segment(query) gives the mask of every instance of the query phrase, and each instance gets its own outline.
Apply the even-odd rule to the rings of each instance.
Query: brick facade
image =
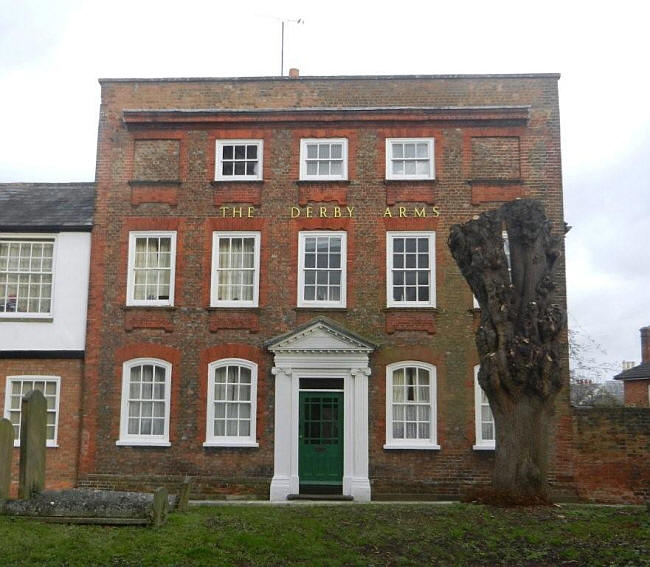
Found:
[[[489,451],[474,451],[474,366],[477,362],[473,336],[476,321],[471,294],[445,245],[450,226],[521,195],[541,199],[556,229],[563,223],[557,75],[503,77],[355,78],[228,80],[103,80],[97,168],[97,196],[93,242],[80,470],[81,485],[137,487],[188,474],[196,477],[204,494],[251,493],[265,498],[273,471],[274,403],[273,359],[264,342],[323,314],[379,346],[370,358],[369,399],[369,473],[374,499],[394,494],[457,498],[471,485],[488,482],[493,459]],[[383,448],[386,438],[386,365],[410,359],[435,365],[437,372],[437,424],[439,451],[388,451]],[[135,356],[160,358],[173,364],[169,447],[118,447],[122,362]],[[242,358],[258,364],[257,448],[204,447],[208,363],[224,358]],[[332,230],[347,232],[347,306],[342,309],[297,308],[298,233],[307,230]],[[386,231],[435,231],[436,308],[386,308]],[[210,307],[212,231],[258,231],[261,235],[259,307],[231,309]],[[134,230],[177,230],[174,307],[125,307],[128,236]],[[386,138],[434,138],[435,142],[435,180],[386,181]],[[346,138],[348,145],[348,179],[344,181],[299,181],[300,140],[304,138]],[[215,182],[215,141],[219,139],[264,140],[262,181]],[[557,403],[558,423],[570,423],[567,387]],[[567,462],[569,442],[555,441],[554,464]],[[564,304],[564,268],[558,271],[559,296]]]
[[[0,406],[4,411],[7,376],[54,376],[60,378],[60,393],[58,419],[57,447],[46,448],[46,489],[59,489],[75,487],[77,479],[80,433],[80,423],[83,371],[83,360],[75,359],[6,359],[0,358]],[[19,453],[20,449],[16,447],[13,452],[12,469],[12,494],[17,497]]]

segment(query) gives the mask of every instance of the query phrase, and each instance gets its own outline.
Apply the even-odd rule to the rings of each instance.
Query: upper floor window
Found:
[[[435,175],[434,162],[434,138],[387,138],[386,143],[386,178],[395,180],[406,179],[421,180],[434,179]]]
[[[258,303],[260,248],[260,232],[214,232],[213,237],[212,278],[211,305],[226,307],[256,307]]]
[[[411,306],[430,307],[435,306],[435,232],[387,232],[387,303],[389,307]]]
[[[478,382],[478,374],[480,366],[476,365],[474,369],[475,397],[475,415],[476,439],[474,449],[495,449],[495,428],[494,419],[488,399],[485,393]]]
[[[216,172],[215,179],[219,181],[234,180],[261,180],[263,175],[263,140],[216,140]]]
[[[342,138],[340,139],[302,139],[300,150],[300,180],[347,180],[347,139]]]
[[[298,304],[302,307],[346,307],[346,232],[306,231],[299,234]]]
[[[129,248],[127,294],[127,305],[158,306],[171,306],[174,302],[174,287],[176,240],[176,231],[170,232],[131,232],[129,236]]]
[[[436,411],[436,366],[414,360],[387,365],[386,391],[386,449],[439,449],[437,442]]]
[[[121,403],[120,436],[117,445],[152,445],[169,446],[170,391],[171,387],[171,364],[162,360],[141,358],[125,362],[123,366],[122,398]]]
[[[205,446],[257,446],[256,435],[257,364],[241,359],[224,359],[209,364],[207,421]]]
[[[16,238],[8,238],[2,237],[0,241],[0,316],[21,317],[40,317],[52,315],[52,305],[54,238],[49,239],[20,237]]]
[[[46,444],[50,447],[57,446],[58,413],[59,409],[60,385],[60,377],[54,376],[8,376],[5,393],[5,417],[11,421],[14,429],[14,446],[20,446],[20,440],[22,398],[32,390],[38,390],[42,392],[47,403],[46,420]]]

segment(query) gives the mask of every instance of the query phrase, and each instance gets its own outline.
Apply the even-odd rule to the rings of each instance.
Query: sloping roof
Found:
[[[624,371],[613,377],[618,380],[631,380],[650,379],[650,362],[646,362],[638,365],[634,367]]]
[[[0,231],[9,231],[13,232],[28,230],[36,232],[55,231],[90,231],[93,223],[94,195],[94,183],[9,183],[0,185]]]

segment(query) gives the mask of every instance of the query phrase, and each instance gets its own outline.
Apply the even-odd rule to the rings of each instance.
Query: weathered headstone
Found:
[[[9,498],[10,485],[11,479],[11,465],[14,442],[14,431],[12,423],[7,419],[4,418],[0,420],[0,500],[4,500]]]
[[[43,393],[37,390],[32,390],[23,397],[21,405],[20,459],[19,466],[19,499],[27,499],[43,490],[45,482],[46,432],[47,418],[47,403]]]
[[[163,525],[167,519],[168,509],[168,492],[164,487],[156,488],[153,493],[152,516],[152,522],[155,528]]]
[[[185,477],[180,487],[178,496],[177,505],[177,511],[183,513],[188,511],[189,505],[189,498],[191,486],[191,477]]]

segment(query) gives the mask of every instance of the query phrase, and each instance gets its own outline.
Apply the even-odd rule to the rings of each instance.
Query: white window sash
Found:
[[[302,138],[300,146],[300,180],[304,180],[343,181],[348,179],[348,140],[345,138]],[[312,144],[341,144],[342,154],[341,158],[318,158],[317,161],[341,161],[342,166],[342,170],[340,174],[330,174],[326,175],[314,174],[309,174],[307,170],[307,164],[308,158],[307,147]]]
[[[386,138],[386,168],[385,172],[387,180],[431,180],[435,179],[435,156],[434,154],[435,142],[434,138]],[[392,165],[394,161],[407,161],[407,158],[394,157],[393,152],[393,144],[405,144],[412,143],[418,144],[427,143],[428,155],[426,159],[428,163],[428,174],[405,174],[407,173],[399,174],[393,173]],[[420,158],[419,161],[424,161],[426,158]],[[417,158],[413,158],[415,161]]]
[[[404,232],[387,231],[386,236],[386,281],[387,307],[436,307],[436,279],[435,261],[436,257],[435,250],[435,232],[412,232],[408,231]],[[427,238],[429,242],[429,266],[428,270],[429,278],[429,301],[399,301],[393,299],[393,290],[394,286],[393,277],[393,263],[394,241],[399,238]],[[405,272],[411,270],[404,268]]]
[[[213,307],[257,307],[259,303],[260,258],[260,248],[261,236],[260,232],[222,231],[224,232],[213,232],[212,247],[211,282],[211,294],[210,305]],[[218,289],[220,282],[220,274],[219,270],[220,266],[219,243],[222,238],[254,238],[254,244],[253,291],[253,296],[251,300],[219,300]]]
[[[478,382],[478,374],[480,366],[476,365],[474,368],[474,380],[475,402],[475,444],[473,447],[474,450],[495,450],[495,439],[483,439],[482,423],[482,405],[483,407],[482,395],[483,391]],[[495,433],[494,421],[492,419],[493,430]]]
[[[440,446],[437,442],[437,390],[436,367],[430,364],[417,361],[403,361],[387,365],[386,370],[386,442],[383,448],[388,450],[392,449],[439,450]],[[429,411],[430,419],[428,439],[401,439],[393,437],[393,376],[395,371],[407,368],[418,368],[429,372]]]
[[[128,271],[127,276],[127,306],[174,306],[176,250],[176,243],[177,231],[130,231],[129,236]],[[169,268],[159,268],[169,270],[170,277],[169,284],[169,299],[135,299],[135,294],[136,248],[138,239],[145,239],[147,238],[170,238],[170,264]]]
[[[206,426],[206,433],[204,447],[258,447],[256,436],[257,388],[258,367],[256,363],[244,359],[230,358],[211,362],[208,366]],[[221,400],[215,400],[215,373],[218,368],[233,366],[249,369],[251,374],[250,395],[250,427],[248,436],[218,436],[214,434],[214,422],[215,418],[214,411],[215,403]]]
[[[5,319],[48,319],[53,317],[54,312],[55,290],[55,281],[57,257],[58,240],[55,234],[25,233],[4,233],[0,235],[0,241],[8,241],[12,243],[18,243],[26,241],[36,241],[52,243],[52,266],[50,272],[39,272],[39,275],[45,275],[49,274],[51,276],[50,291],[50,302],[49,311],[45,312],[39,312],[29,311],[25,312],[11,311],[0,311],[0,318]],[[0,266],[0,273],[10,274],[7,265],[7,270],[3,270]],[[32,272],[19,272],[25,274],[34,273]],[[4,287],[5,284],[0,283],[0,287]]]
[[[20,412],[22,422],[22,395],[20,402],[20,408],[11,410],[11,402],[13,387],[13,383],[36,382],[55,383],[56,389],[55,396],[54,411],[47,410],[47,413],[54,413],[55,417],[54,424],[54,434],[53,439],[46,439],[46,447],[58,447],[58,429],[60,396],[60,387],[61,377],[57,376],[43,375],[14,375],[12,376],[7,376],[5,387],[5,396],[4,417],[10,420],[10,412]],[[20,447],[20,437],[14,440],[14,447]]]
[[[121,407],[120,420],[120,436],[116,444],[119,446],[161,446],[166,447],[172,445],[169,441],[170,407],[172,364],[163,360],[152,358],[139,358],[123,362]],[[165,399],[164,397],[165,410],[163,430],[163,434],[159,435],[135,434],[129,434],[128,430],[131,368],[146,365],[161,366],[165,372]]]
[[[298,287],[297,294],[298,302],[298,307],[339,308],[346,308],[347,266],[347,233],[343,231],[302,231],[299,233],[298,262]],[[305,300],[305,270],[310,268],[305,268],[305,249],[306,239],[310,237],[318,238],[323,236],[330,237],[341,237],[340,281],[340,298],[338,301],[334,300]]]
[[[259,139],[221,139],[216,140],[215,181],[254,181],[263,179],[263,140]],[[223,150],[225,146],[232,146],[234,145],[242,145],[251,146],[253,145],[257,147],[257,160],[251,160],[248,159],[236,161],[243,161],[246,163],[252,161],[256,161],[258,165],[256,174],[250,175],[249,174],[237,175],[233,171],[232,175],[223,174],[222,168],[223,160]]]

